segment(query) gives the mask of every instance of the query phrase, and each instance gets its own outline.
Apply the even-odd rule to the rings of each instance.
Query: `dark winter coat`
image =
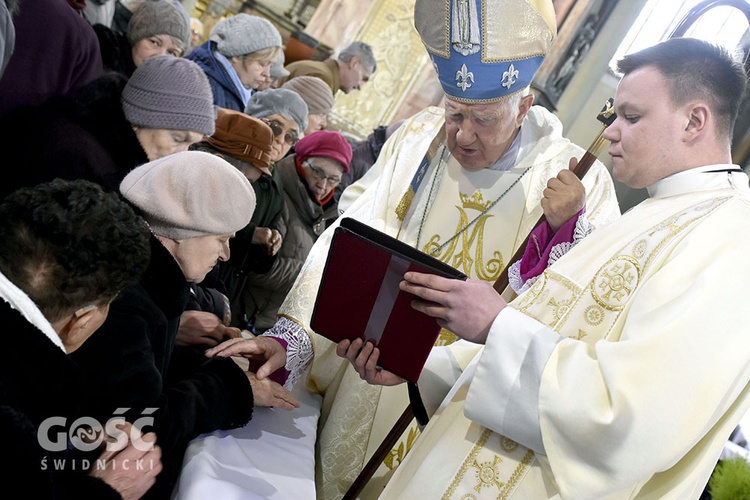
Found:
[[[168,498],[179,474],[185,449],[190,440],[205,432],[242,426],[250,420],[253,404],[253,392],[244,371],[229,358],[205,358],[202,349],[174,346],[180,319],[188,299],[189,285],[176,261],[156,238],[152,237],[152,259],[139,284],[129,287],[111,304],[108,318],[96,334],[71,356],[83,368],[90,381],[89,393],[98,395],[90,401],[92,413],[105,420],[118,408],[129,408],[128,417],[132,421],[148,414],[148,409],[158,408],[153,415],[157,442],[162,450],[163,471],[157,478],[157,483],[148,493],[148,498]]]
[[[245,310],[245,283],[249,272],[263,274],[272,268],[276,256],[269,256],[267,249],[264,245],[251,244],[256,227],[264,227],[278,230],[278,226],[285,202],[278,170],[271,166],[272,176],[263,174],[251,183],[256,195],[256,206],[250,221],[246,227],[238,231],[230,241],[230,260],[218,264],[217,274],[220,284],[219,288],[228,298],[231,308],[232,317],[231,324],[244,329],[249,319]],[[191,146],[191,149],[220,155],[239,169],[252,168],[241,160],[223,153],[206,142],[201,142]],[[210,310],[207,303],[201,303],[199,294],[190,300],[189,310]],[[213,312],[222,317],[217,310]],[[206,296],[206,290],[202,295]]]
[[[217,60],[215,54],[217,43],[209,40],[194,49],[185,57],[197,63],[200,68],[204,71],[210,83],[214,99],[214,104],[220,107],[245,112],[245,106],[240,91],[236,87],[224,66]]]
[[[100,24],[96,24],[92,26],[96,33],[99,43],[103,68],[106,71],[116,71],[121,73],[128,77],[132,75],[136,68],[135,64],[132,57],[132,47],[126,35],[122,33],[118,33],[106,26]]]
[[[68,356],[43,333],[0,298],[0,320],[6,339],[3,346],[4,358],[0,366],[0,439],[2,443],[2,457],[0,461],[0,479],[8,492],[15,484],[15,491],[22,491],[21,497],[40,499],[45,498],[68,499],[90,498],[105,499],[120,499],[120,494],[102,481],[82,471],[83,457],[74,455],[73,447],[61,452],[47,452],[36,433],[47,418],[56,417],[63,420],[43,435],[56,443],[60,438],[59,433],[63,433],[68,444],[70,426],[79,418],[86,415],[80,409],[80,398],[92,396],[80,372]]]
[[[148,159],[122,109],[120,98],[126,81],[125,76],[115,73],[110,73],[79,89],[67,98],[54,98],[37,107],[17,109],[0,120],[0,139],[7,147],[19,152],[22,159],[15,165],[9,164],[15,175],[6,177],[0,185],[0,199],[20,186],[30,186],[59,177],[67,179],[83,178],[98,183],[108,190],[117,191],[121,181],[129,171],[141,164],[146,163]]]
[[[15,30],[15,49],[0,80],[0,117],[19,107],[40,104],[55,95],[64,95],[102,75],[102,66],[97,38],[90,24],[65,0],[22,0],[18,13],[12,19]]]
[[[315,241],[322,232],[338,215],[337,205],[333,199],[323,207],[313,198],[304,179],[300,178],[295,165],[295,155],[281,159],[276,166],[284,192],[285,205],[279,223],[279,230],[283,238],[282,245],[270,270],[262,274],[251,273],[248,279],[246,305],[246,310],[260,331],[270,328],[274,324],[278,310],[294,282]]]

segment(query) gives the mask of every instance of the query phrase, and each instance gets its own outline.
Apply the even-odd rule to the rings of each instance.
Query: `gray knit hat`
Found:
[[[217,50],[227,58],[249,54],[266,48],[282,46],[282,38],[277,28],[268,20],[264,18],[244,13],[238,13],[217,23],[211,31],[209,39],[217,43]]]
[[[200,151],[186,151],[172,154],[136,167],[121,182],[120,191],[125,198],[139,208],[154,233],[168,238],[183,239],[210,235],[220,235],[233,233],[245,227],[249,222],[256,205],[255,191],[246,177],[225,160],[213,154]]]
[[[148,128],[196,131],[208,135],[214,134],[216,114],[211,87],[203,70],[192,60],[164,55],[146,59],[141,66],[136,69],[124,87],[122,95],[122,105],[125,116],[131,124]]]
[[[269,71],[271,78],[276,79],[288,76],[290,75],[290,72],[284,67],[285,63],[285,55],[282,49],[279,55],[277,60],[274,64]]]
[[[127,38],[132,46],[142,39],[156,35],[169,35],[181,41],[185,50],[190,47],[190,24],[189,17],[185,11],[176,5],[170,0],[144,0],[135,10],[127,26]]]
[[[274,114],[279,114],[287,118],[296,122],[300,133],[304,132],[307,128],[308,120],[307,121],[308,110],[307,106],[299,94],[291,90],[283,88],[275,89],[271,88],[263,91],[254,93],[249,100],[244,113],[256,118],[264,118]]]
[[[330,87],[323,80],[318,77],[310,76],[297,76],[284,83],[281,88],[288,89],[294,91],[300,95],[307,105],[309,114],[327,114],[332,110],[334,103],[334,97]]]

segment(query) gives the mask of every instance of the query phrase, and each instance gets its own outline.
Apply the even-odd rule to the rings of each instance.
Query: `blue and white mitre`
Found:
[[[556,33],[556,18],[551,0],[415,0],[415,26],[430,56],[445,94],[457,102],[480,103],[497,101],[529,86],[533,78],[549,51]]]

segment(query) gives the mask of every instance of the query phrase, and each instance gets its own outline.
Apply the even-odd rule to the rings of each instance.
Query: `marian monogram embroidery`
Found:
[[[500,251],[494,251],[487,260],[483,254],[485,226],[487,222],[493,215],[489,214],[481,215],[471,229],[466,229],[469,224],[470,220],[464,207],[458,207],[459,213],[459,222],[454,234],[460,235],[441,250],[442,245],[440,235],[433,235],[423,248],[423,252],[430,254],[471,276],[488,281],[496,280],[502,271],[504,264]]]

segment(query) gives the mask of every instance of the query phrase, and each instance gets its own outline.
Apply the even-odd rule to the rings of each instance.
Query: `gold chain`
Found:
[[[437,248],[429,254],[433,256],[441,251],[450,243],[466,231],[484,215],[488,212],[521,180],[531,167],[527,167],[520,176],[484,210],[463,228]],[[443,146],[437,168],[432,180],[428,196],[422,216],[418,232],[416,247],[418,250],[421,238],[422,230],[425,223],[428,210],[430,206],[433,192],[441,166],[443,166],[443,160],[445,152],[447,148]]]

